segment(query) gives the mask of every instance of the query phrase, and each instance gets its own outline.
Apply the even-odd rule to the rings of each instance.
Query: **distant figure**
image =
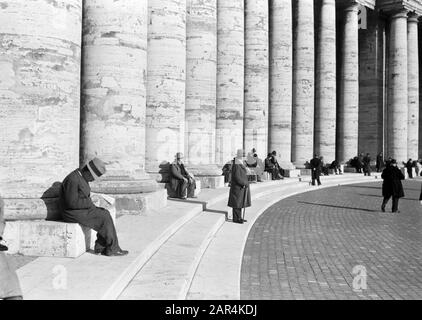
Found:
[[[273,180],[284,179],[284,175],[285,171],[284,170],[279,164],[277,158],[277,153],[276,151],[272,151],[271,156],[271,162],[273,165]]]
[[[8,250],[7,246],[0,243],[0,296],[0,300],[22,300],[22,294],[18,278],[16,272],[11,264],[10,264],[6,255],[4,252]],[[3,236],[5,225],[4,217],[3,215],[4,205],[2,199],[0,199],[0,242],[3,240],[2,236]]]
[[[246,222],[242,217],[241,209],[251,206],[251,197],[248,178],[247,175],[247,170],[244,164],[243,159],[243,150],[237,150],[237,156],[233,159],[232,163],[231,178],[229,198],[228,202],[228,206],[232,208],[233,212],[233,222],[236,223],[242,224]]]
[[[170,185],[171,193],[175,194],[176,197],[181,199],[192,198],[197,198],[193,195],[196,188],[196,183],[194,177],[186,169],[183,163],[183,159],[184,157],[182,153],[178,152],[175,157],[175,161],[171,164],[170,169]]]
[[[379,172],[383,169],[384,165],[384,161],[383,152],[381,152],[377,155],[376,162],[376,168],[377,172]]]
[[[272,161],[272,154],[270,153],[268,153],[267,157],[264,161],[265,168],[265,172],[269,172],[272,176],[274,172],[274,165]],[[272,179],[274,180],[273,176]]]
[[[341,175],[342,173],[340,165],[337,160],[335,160],[331,163],[330,168],[331,169],[333,169],[335,174],[335,175],[339,175],[339,174]]]
[[[254,155],[254,159],[255,159],[257,166],[256,164],[255,172],[257,175],[257,180],[258,182],[262,182],[262,176],[264,172],[265,168],[264,162],[260,159],[256,153]]]
[[[392,159],[389,166],[384,169],[381,176],[383,180],[382,190],[382,194],[384,198],[381,209],[384,213],[386,205],[392,196],[392,212],[395,213],[399,212],[398,209],[399,199],[404,196],[404,192],[403,187],[401,181],[405,178],[403,174],[399,168],[397,168],[397,163],[395,159]]]
[[[412,159],[409,159],[407,163],[405,164],[405,168],[406,167],[409,178],[412,179],[413,177],[413,163]]]
[[[324,161],[324,157],[322,156],[320,156],[321,166],[321,173],[326,176],[327,176],[329,175],[329,171],[327,166],[326,165]]]
[[[365,176],[371,176],[371,169],[370,165],[371,161],[371,158],[369,153],[367,153],[365,157],[363,159],[363,171]]]
[[[251,168],[255,168],[257,165],[257,161],[255,157],[253,156],[256,154],[256,150],[254,147],[251,151],[251,152],[248,153],[247,158],[245,162],[247,166],[247,167]]]
[[[96,254],[100,254],[108,256],[124,256],[129,252],[120,248],[113,220],[108,210],[95,206],[92,201],[90,195],[91,190],[89,183],[103,175],[107,171],[104,164],[99,158],[95,158],[81,169],[77,169],[71,172],[63,181],[60,195],[60,199],[63,210],[63,221],[71,223],[78,223],[97,231],[97,238],[94,251]]]
[[[310,160],[311,171],[312,185],[315,185],[315,179],[317,182],[319,187],[319,185],[321,185],[320,179],[321,171],[321,161],[319,157],[315,154],[313,159]]]

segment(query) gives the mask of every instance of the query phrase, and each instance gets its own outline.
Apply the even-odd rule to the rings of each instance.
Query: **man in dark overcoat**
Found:
[[[242,209],[251,206],[251,197],[246,167],[243,161],[243,150],[238,150],[236,158],[233,159],[232,163],[231,180],[230,191],[229,195],[228,206],[232,208],[233,212],[233,222],[236,223],[242,224],[247,221],[243,219],[241,213]]]
[[[71,223],[78,223],[97,231],[97,237],[94,250],[96,254],[102,254],[108,256],[124,256],[129,252],[120,248],[116,231],[113,220],[108,210],[95,206],[90,197],[91,190],[89,183],[104,174],[106,170],[103,162],[99,158],[95,158],[81,169],[77,169],[70,173],[63,181],[60,196],[61,204],[63,211],[63,221]]]
[[[381,176],[383,180],[382,190],[382,194],[384,198],[381,208],[382,211],[385,212],[385,207],[391,197],[392,199],[392,212],[395,213],[399,212],[398,209],[399,199],[404,196],[404,192],[401,180],[404,180],[404,176],[400,169],[397,166],[397,161],[394,159],[392,159],[389,166],[384,169]]]
[[[16,272],[13,267],[10,263],[5,253],[8,249],[6,245],[1,244],[3,234],[5,226],[4,218],[3,213],[3,202],[0,198],[0,300],[22,300],[22,294],[18,278]]]
[[[178,198],[184,199],[189,198],[197,198],[194,194],[196,187],[196,182],[192,175],[188,172],[183,163],[183,154],[179,152],[175,155],[175,160],[170,166],[170,182],[171,194]]]
[[[367,176],[371,176],[371,169],[370,165],[371,161],[371,158],[369,153],[367,153],[365,157],[363,159],[363,167],[364,175]]]
[[[376,168],[377,172],[381,172],[380,171],[384,166],[384,161],[383,152],[381,152],[377,155],[376,162]]]
[[[409,178],[412,179],[413,177],[413,170],[414,164],[412,160],[413,159],[409,159],[407,163],[405,164],[405,168],[406,167]]]
[[[319,155],[315,154],[313,159],[310,160],[311,171],[312,185],[315,185],[315,180],[317,181],[318,185],[321,185],[320,178],[321,173],[322,169],[322,165],[321,160],[318,156]]]

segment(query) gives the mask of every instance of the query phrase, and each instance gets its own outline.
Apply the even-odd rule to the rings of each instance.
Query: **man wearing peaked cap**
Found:
[[[95,206],[90,197],[90,188],[89,183],[103,175],[107,171],[104,164],[99,158],[95,158],[90,161],[81,169],[77,169],[70,173],[63,181],[60,197],[63,210],[63,218],[65,222],[78,223],[93,229],[97,232],[97,239],[95,243],[95,253],[110,256],[122,256],[128,254],[128,251],[122,250],[119,245],[116,230],[111,216],[108,210]]]

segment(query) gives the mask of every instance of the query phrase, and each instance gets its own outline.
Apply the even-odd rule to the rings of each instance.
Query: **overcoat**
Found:
[[[65,222],[78,223],[91,228],[97,231],[103,226],[104,220],[103,215],[109,211],[95,206],[90,197],[91,189],[88,182],[83,178],[78,168],[67,176],[63,181],[60,196],[60,202],[63,215],[63,219]]]
[[[181,196],[181,188],[183,183],[183,179],[185,178],[189,180],[190,176],[183,163],[179,164],[175,162],[173,162],[170,166],[170,175],[168,187],[170,188],[169,193],[172,196],[177,196],[177,197]],[[191,182],[194,183],[194,180]]]
[[[322,167],[322,163],[320,159],[318,158],[314,158],[310,160],[310,164],[311,168],[315,173],[316,176],[320,176],[321,175]]]
[[[383,197],[391,197],[391,196],[399,198],[404,197],[404,192],[401,180],[404,180],[404,176],[400,169],[395,166],[387,166],[383,171],[381,176],[383,180],[382,193]]]
[[[228,206],[232,208],[243,208],[251,206],[251,196],[247,174],[246,167],[242,164],[235,162],[232,166],[231,175],[231,180],[230,191],[229,195]],[[244,198],[246,193],[246,199]],[[245,189],[244,187],[248,187]]]

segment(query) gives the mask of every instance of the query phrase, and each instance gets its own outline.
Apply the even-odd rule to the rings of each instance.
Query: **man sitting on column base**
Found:
[[[97,231],[97,237],[94,250],[96,254],[102,254],[108,256],[123,256],[128,254],[128,251],[121,249],[119,245],[116,231],[113,220],[108,210],[95,206],[90,197],[90,190],[89,182],[94,181],[96,177],[99,177],[105,173],[105,165],[100,159],[95,158],[81,169],[77,169],[70,173],[63,181],[60,197],[63,210],[63,221],[71,223],[78,223]]]
[[[196,187],[196,183],[194,178],[186,169],[183,163],[183,153],[178,152],[175,157],[175,161],[171,164],[170,169],[170,193],[176,197],[181,199],[194,198],[198,198],[194,194]]]

